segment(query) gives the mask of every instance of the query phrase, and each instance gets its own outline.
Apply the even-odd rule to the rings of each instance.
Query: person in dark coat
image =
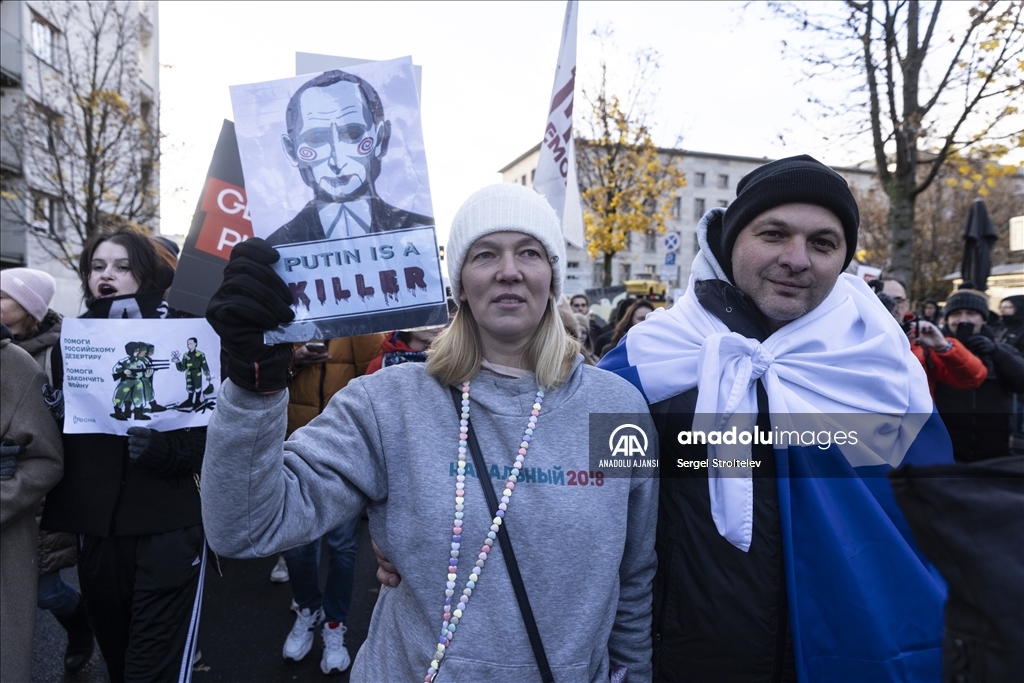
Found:
[[[996,340],[1011,345],[1024,356],[1024,295],[1015,295],[1003,299],[1000,303],[999,311],[1002,323],[1002,327],[996,335]]]
[[[959,339],[971,352],[985,363],[988,371],[986,380],[977,389],[961,390],[946,384],[937,384],[935,395],[936,406],[948,429],[953,442],[955,459],[959,462],[972,462],[1010,455],[1010,441],[1015,393],[1024,392],[1024,357],[1010,344],[996,340],[995,335],[986,323],[989,310],[987,296],[981,291],[960,289],[946,301],[946,322],[945,335]]]
[[[205,445],[205,427],[162,432],[133,426],[128,437],[100,433],[64,434],[65,476],[48,496],[42,528],[81,535],[78,574],[83,600],[112,683],[137,680],[163,683],[190,682],[202,599],[201,582],[207,559],[198,482]],[[177,315],[166,307],[163,296],[173,277],[174,257],[140,232],[127,228],[98,236],[84,246],[78,267],[89,318],[161,318]],[[62,387],[64,366],[59,344],[53,353],[54,385]]]
[[[962,464],[926,467],[903,467],[890,474],[890,483],[918,543],[949,584],[949,597],[945,611],[945,632],[943,642],[943,682],[995,683],[1024,680],[1024,648],[1020,647],[1024,626],[1024,557],[1020,542],[1024,533],[1024,455]]]
[[[922,306],[919,317],[935,325],[939,325],[942,315],[942,310],[935,298],[928,298]]]
[[[899,327],[862,280],[843,273],[856,251],[859,211],[845,179],[807,155],[770,162],[742,178],[731,206],[709,210],[696,229],[700,246],[684,296],[668,311],[657,311],[636,327],[599,363],[643,390],[660,437],[660,491],[657,536],[658,568],[654,584],[654,681],[830,681],[935,681],[941,677],[942,613],[946,588],[917,549],[880,473],[902,464],[952,463],[951,444],[933,407],[925,375]],[[809,449],[772,441],[772,431],[822,413],[836,419],[885,420],[904,437],[871,448],[874,457],[865,462],[839,441]]]
[[[1015,295],[1003,299],[1000,303],[1000,313],[1003,325],[996,333],[996,341],[1006,343],[1014,347],[1024,357],[1024,295]],[[1018,392],[1015,396],[1015,418],[1012,426],[1011,445],[1011,450],[1018,454],[1024,454],[1024,393]]]

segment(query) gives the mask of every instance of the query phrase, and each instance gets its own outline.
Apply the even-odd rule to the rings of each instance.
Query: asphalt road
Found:
[[[272,584],[268,578],[277,558],[258,560],[220,560],[223,576],[216,575],[212,561],[206,577],[199,641],[202,657],[194,668],[193,683],[279,683],[297,681],[344,683],[348,681],[348,673],[326,677],[319,669],[321,646],[319,634],[312,650],[302,662],[284,661],[281,651],[284,641],[294,622],[294,613],[290,611],[291,591],[288,584]],[[91,661],[75,676],[65,677],[62,662],[66,638],[63,630],[49,612],[37,611],[32,683],[109,683],[104,663],[97,647]],[[346,644],[353,658],[367,634],[370,617],[379,589],[375,579],[376,564],[370,545],[365,519],[361,527],[354,588],[347,626]],[[74,568],[62,572],[64,579],[78,587]],[[326,570],[326,548],[321,565],[322,580]]]

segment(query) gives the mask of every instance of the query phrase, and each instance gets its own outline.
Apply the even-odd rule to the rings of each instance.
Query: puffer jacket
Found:
[[[988,372],[984,363],[963,346],[961,342],[954,338],[945,338],[953,345],[947,352],[939,352],[925,346],[916,340],[911,343],[911,350],[924,367],[933,399],[935,395],[935,387],[938,382],[959,390],[973,389],[979,387],[987,377]]]
[[[331,357],[327,362],[293,369],[293,378],[289,388],[288,421],[287,430],[288,434],[305,425],[320,413],[335,393],[345,387],[354,377],[364,375],[371,361],[380,353],[385,334],[379,333],[359,336],[331,339],[326,342],[327,350]]]

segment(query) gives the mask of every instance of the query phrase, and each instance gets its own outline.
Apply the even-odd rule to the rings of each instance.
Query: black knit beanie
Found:
[[[838,217],[843,227],[846,244],[846,256],[843,266],[844,270],[850,263],[856,250],[859,215],[858,207],[846,181],[836,172],[808,155],[801,155],[771,162],[752,171],[742,178],[737,185],[737,198],[728,208],[724,217],[722,235],[723,252],[730,264],[722,264],[731,278],[731,253],[738,235],[752,220],[765,211],[784,204],[799,203],[813,204],[829,209]]]
[[[976,290],[966,289],[962,289],[957,291],[948,298],[945,305],[945,311],[947,316],[954,311],[965,309],[975,311],[980,313],[987,318],[989,314],[988,298],[984,293]]]

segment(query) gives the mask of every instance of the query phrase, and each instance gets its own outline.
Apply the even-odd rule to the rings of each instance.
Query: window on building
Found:
[[[704,187],[706,182],[706,174],[702,172],[697,172],[694,176],[694,187]]]
[[[32,48],[35,55],[52,65],[56,64],[57,32],[54,27],[39,16],[33,13],[31,29]]]
[[[718,174],[718,188],[727,189],[729,185],[729,176],[726,174]]]
[[[527,184],[527,176],[524,174],[521,179],[521,184],[524,186],[528,185]]]
[[[631,263],[621,263],[620,266],[620,282],[624,282],[630,279],[631,273]]]
[[[530,180],[531,188],[534,184],[535,180],[536,169],[532,169],[530,175]]]
[[[43,149],[50,153],[55,153],[56,149],[56,137],[59,133],[60,118],[57,113],[38,103],[34,103],[37,116],[33,126],[35,129],[35,143],[38,148]]]
[[[694,198],[694,220],[698,221],[702,218],[706,211],[706,200],[703,198]]]
[[[648,264],[644,266],[644,273],[648,275],[652,275],[653,276],[657,274],[658,266],[653,264]]]
[[[146,159],[140,163],[139,188],[143,195],[142,199],[146,208],[151,209],[156,209],[155,203],[158,201],[158,197],[153,196],[152,187],[154,168],[153,161]]]
[[[652,230],[648,230],[645,235],[645,250],[648,252],[656,252],[657,250],[658,233]]]
[[[696,255],[700,250],[700,246],[698,237],[696,233],[694,233],[693,238],[693,254]]]
[[[592,286],[597,287],[602,286],[603,278],[603,257],[600,261],[595,261],[593,264],[592,279],[591,277]]]
[[[729,203],[728,200],[718,200],[718,206],[723,208],[728,207]]]
[[[147,128],[151,128],[153,126],[152,115],[154,106],[152,101],[142,98],[140,104],[140,119]]]
[[[56,200],[45,194],[37,192],[33,192],[31,196],[31,223],[34,230],[50,235],[56,235],[57,231],[57,205]]]
[[[569,269],[578,269],[580,265],[580,263],[578,262],[574,262],[570,261],[566,263],[566,267]]]
[[[673,199],[671,214],[672,219],[677,220],[681,220],[681,198],[677,197]]]

